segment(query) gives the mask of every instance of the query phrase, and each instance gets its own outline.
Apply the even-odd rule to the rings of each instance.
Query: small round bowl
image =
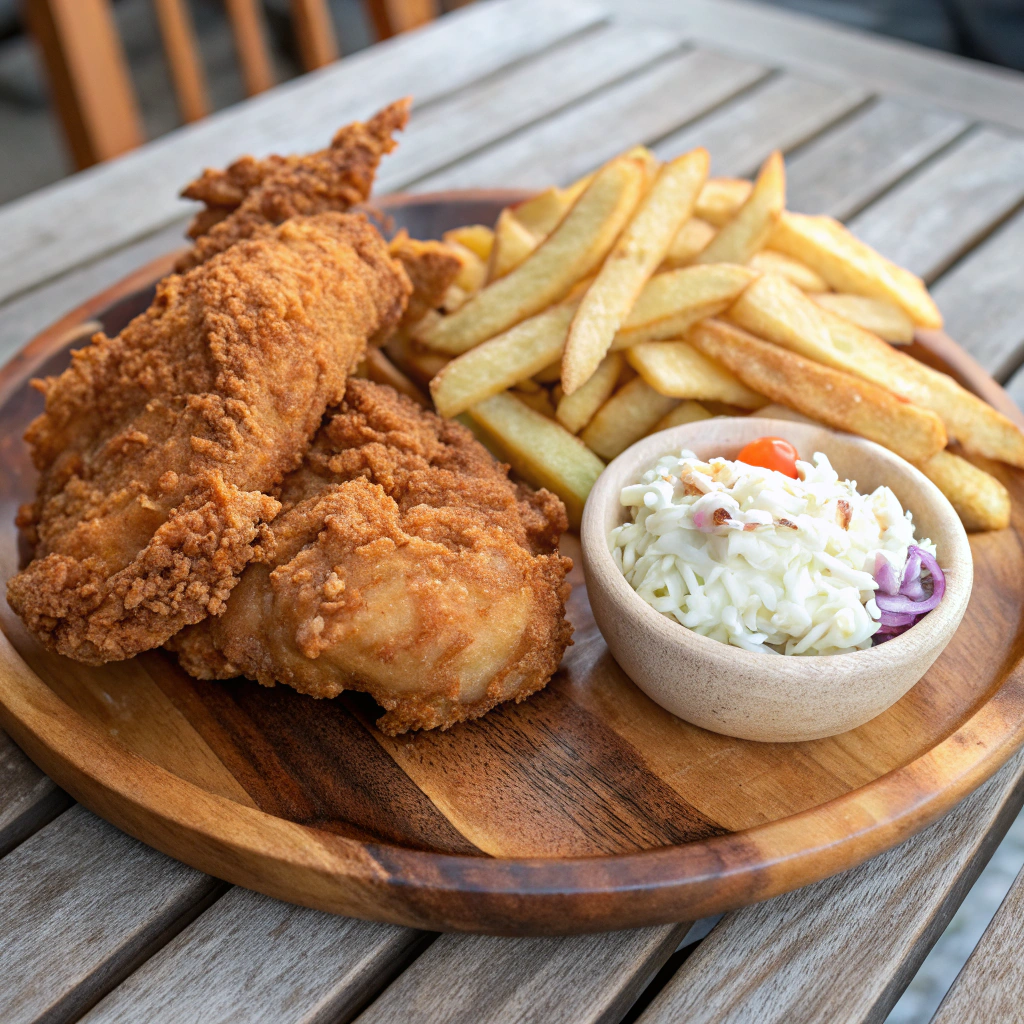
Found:
[[[745,739],[773,742],[812,740],[841,733],[866,723],[893,705],[922,677],[952,637],[966,610],[973,583],[973,562],[966,534],[951,504],[923,474],[901,458],[873,442],[813,425],[761,418],[714,418],[662,431],[637,442],[613,461],[596,481],[585,506],[581,534],[586,582],[594,617],[619,665],[644,692],[669,712],[708,730]],[[689,449],[701,458],[734,457],[745,444],[763,435],[786,437],[806,461],[818,450],[826,454],[841,478],[855,480],[861,494],[886,484],[912,513],[917,536],[935,541],[947,588],[940,605],[903,634],[867,650],[827,656],[780,656],[757,654],[704,637],[653,609],[631,588],[609,554],[608,532],[631,517],[619,500],[622,487],[634,483],[663,455]]]

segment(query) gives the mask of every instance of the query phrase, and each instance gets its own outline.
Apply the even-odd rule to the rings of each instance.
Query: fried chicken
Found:
[[[353,378],[341,407],[328,417],[300,468],[286,478],[280,492],[282,511],[269,528],[258,562],[249,566],[222,616],[185,630],[170,642],[186,670],[200,678],[228,678],[242,673],[268,686],[280,681],[314,697],[332,697],[349,688],[368,692],[388,711],[377,724],[391,735],[417,728],[445,728],[458,721],[478,717],[502,701],[521,700],[546,685],[571,640],[571,627],[564,617],[569,562],[554,550],[567,521],[561,501],[549,493],[514,486],[501,465],[460,424],[443,420],[385,386]]]
[[[254,551],[253,545],[281,506],[271,493],[301,461],[327,407],[344,396],[347,375],[362,356],[367,340],[390,330],[400,317],[412,287],[376,230],[361,216],[334,213],[294,219],[256,239],[242,241],[187,273],[162,280],[152,305],[113,339],[98,333],[63,374],[40,383],[47,404],[25,435],[41,477],[36,503],[23,509],[18,520],[35,546],[35,559],[8,583],[8,601],[42,643],[77,660],[97,664],[159,646],[181,628],[220,611]]]
[[[344,211],[368,198],[381,157],[395,148],[394,132],[404,129],[408,121],[411,99],[400,100],[383,109],[366,123],[356,122],[338,130],[329,148],[301,156],[242,157],[224,170],[209,169],[184,189],[181,196],[206,203],[206,208],[194,218],[188,234],[197,242],[179,261],[176,269],[183,271],[199,264],[238,241],[255,236],[293,216]]]

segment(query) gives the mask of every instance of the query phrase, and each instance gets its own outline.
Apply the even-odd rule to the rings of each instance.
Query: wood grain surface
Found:
[[[977,586],[963,627],[926,678],[887,714],[841,737],[786,746],[750,743],[704,732],[672,717],[642,695],[615,665],[591,619],[578,569],[570,609],[577,640],[550,687],[523,704],[500,707],[483,719],[449,730],[388,738],[373,729],[376,707],[358,694],[320,703],[283,688],[268,690],[244,681],[198,684],[159,651],[95,671],[42,652],[4,609],[3,720],[13,737],[70,793],[136,836],[221,878],[322,909],[428,927],[511,932],[582,931],[693,918],[766,897],[849,867],[923,827],[999,767],[1024,735],[1024,675],[1021,671],[1024,557],[1016,534],[1024,528],[1018,511],[1013,531],[974,538]],[[38,406],[38,396],[23,386],[27,373],[62,365],[74,314],[35,342],[0,387],[4,425],[0,438],[13,466],[0,499],[0,518],[9,524],[15,504],[31,491],[33,477],[17,435]],[[76,314],[115,329],[145,302],[140,276]],[[941,334],[921,340],[993,401],[1007,403],[996,385]],[[390,210],[414,230],[443,227],[443,204],[398,202]],[[15,563],[14,534],[8,526],[0,553],[4,575]],[[1024,483],[1016,472],[1000,471],[1023,509]],[[466,205],[448,216],[465,220]]]

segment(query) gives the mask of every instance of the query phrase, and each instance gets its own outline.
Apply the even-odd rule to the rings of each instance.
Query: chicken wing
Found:
[[[240,242],[192,271],[162,280],[152,305],[113,339],[98,333],[61,376],[41,382],[47,404],[25,435],[41,477],[36,503],[23,509],[18,520],[34,546],[35,559],[8,583],[8,600],[37,638],[63,654],[96,665],[161,645],[182,627],[219,612],[254,550],[252,545],[281,506],[270,494],[299,463],[328,406],[342,399],[347,376],[373,336],[389,331],[400,318],[412,286],[375,229],[361,216],[334,213],[292,220],[259,238]]]
[[[249,238],[294,216],[343,211],[368,199],[379,161],[397,145],[392,135],[406,126],[412,100],[404,99],[391,104],[365,123],[356,122],[340,129],[327,149],[300,156],[243,157],[224,170],[209,169],[184,189],[181,196],[205,202],[206,206],[195,218],[188,232],[196,244],[177,262],[179,272],[197,265],[241,239]]]
[[[279,495],[283,508],[261,546],[261,560],[247,568],[223,615],[182,632],[170,642],[187,671],[200,678],[228,678],[242,673],[268,686],[279,680],[316,697],[332,697],[347,689],[367,691],[388,711],[377,725],[392,734],[418,728],[444,727],[479,716],[504,700],[521,700],[546,685],[571,640],[571,627],[564,617],[569,562],[554,549],[566,523],[564,507],[554,495],[515,487],[503,467],[459,424],[438,418],[383,385],[352,379],[343,404],[324,424],[302,466],[286,478]]]

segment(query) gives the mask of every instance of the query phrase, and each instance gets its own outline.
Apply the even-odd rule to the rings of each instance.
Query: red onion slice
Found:
[[[900,583],[895,570],[886,556],[879,552],[876,557],[874,577],[878,585],[880,594],[896,595],[899,591]]]
[[[892,595],[887,593],[879,593],[875,595],[876,603],[881,611],[908,614],[921,615],[936,608],[944,595],[945,587],[945,577],[933,556],[917,546],[911,546],[908,550],[908,555],[918,556],[921,566],[931,574],[932,582],[932,594],[922,600],[915,600],[903,594]]]

